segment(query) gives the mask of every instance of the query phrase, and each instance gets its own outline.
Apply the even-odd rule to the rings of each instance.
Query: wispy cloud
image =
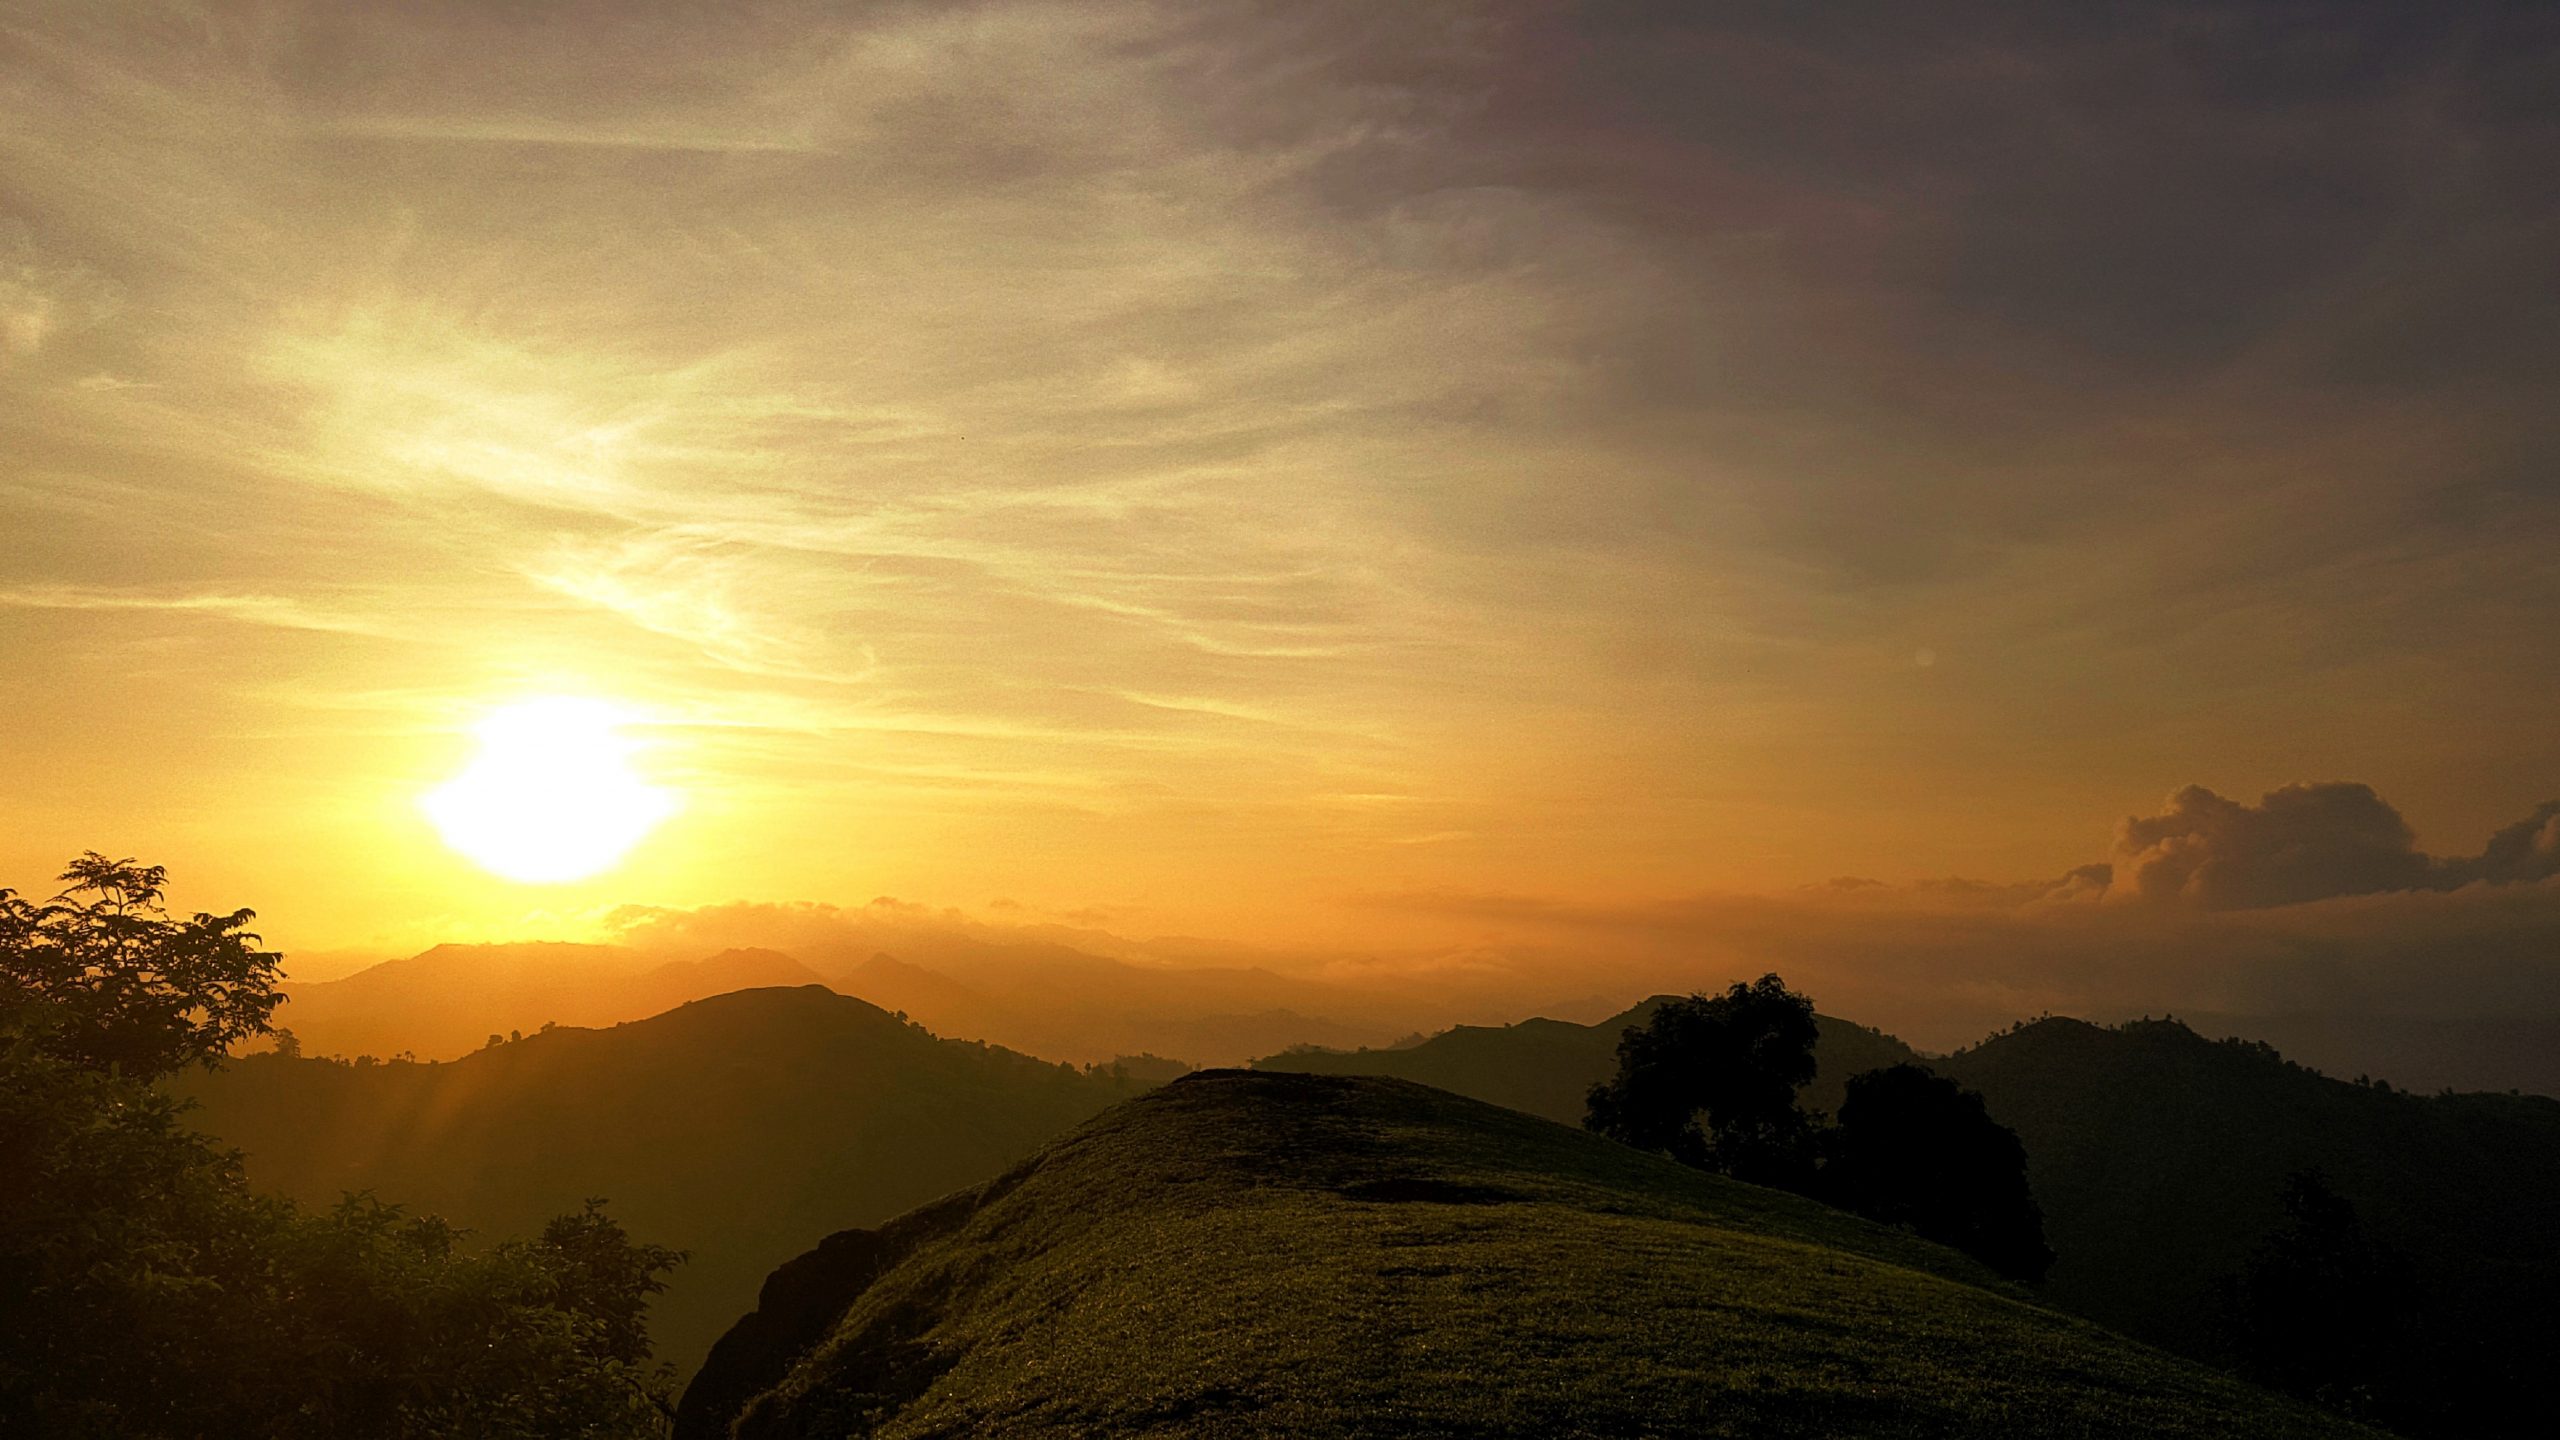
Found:
[[[778,135],[728,134],[678,128],[633,128],[565,123],[534,117],[491,116],[459,118],[384,116],[332,118],[321,127],[323,133],[340,137],[432,143],[553,146],[724,154],[808,154],[819,149],[805,138]]]
[[[2488,825],[2519,775],[2560,778],[2548,712],[2560,523],[2548,485],[2549,139],[2497,18],[2346,7],[2318,47],[2254,19],[2175,43],[2142,10],[1873,20],[1851,42],[1791,11],[1526,4],[1296,5],[988,0],[952,7],[352,6],[64,8],[0,20],[0,466],[1,582],[33,648],[92,616],[247,622],[151,658],[176,713],[366,696],[439,724],[465,699],[547,685],[626,692],[700,731],[696,785],[773,804],[802,775],[816,800],[767,824],[706,804],[696,884],[734,891],[862,858],[971,895],[1013,889],[974,857],[1016,851],[1105,890],[1125,871],[1248,923],[1290,923],[1352,870],[1386,885],[1664,894],[1895,867],[1924,846],[2019,874],[2063,868],[2083,816],[2134,806],[2207,756],[2234,794],[2394,762],[2418,828]],[[1265,885],[1236,885],[1247,855],[1288,855]]]
[[[362,607],[334,611],[305,598],[258,594],[180,594],[107,591],[65,586],[21,586],[0,586],[0,607],[63,611],[131,611],[204,616],[256,626],[374,636],[394,633],[379,616]]]

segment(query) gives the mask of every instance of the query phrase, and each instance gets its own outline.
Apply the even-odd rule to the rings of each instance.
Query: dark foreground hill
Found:
[[[875,1222],[994,1175],[1072,1125],[1143,1087],[974,1043],[941,1040],[866,1003],[809,986],[730,993],[608,1030],[559,1028],[444,1063],[352,1065],[261,1054],[184,1084],[201,1103],[192,1123],[247,1153],[250,1180],[317,1206],[359,1189],[493,1236],[522,1235],[600,1195],[635,1236],[692,1252],[651,1314],[659,1354],[686,1369],[750,1305],[766,1272],[836,1229]]]
[[[2385,1416],[2416,1433],[2470,1435],[2549,1434],[2548,1358],[2560,1348],[2560,1197],[2560,1100],[2503,1094],[2420,1095],[2335,1080],[2286,1061],[2266,1045],[2205,1039],[2172,1020],[2105,1027],[2056,1018],[2026,1025],[1931,1064],[1984,1095],[1992,1114],[2020,1134],[2056,1261],[2047,1282],[2052,1298],[2119,1328],[2199,1353],[2215,1353],[2222,1284],[2281,1221],[2278,1196],[2288,1175],[2315,1169],[2358,1210],[2365,1230],[2405,1267],[2405,1290],[2372,1296],[2354,1319],[2391,1359],[2368,1379]]]
[[[1668,997],[1656,996],[1611,1019],[1588,1025],[1539,1017],[1500,1027],[1457,1026],[1417,1044],[1394,1049],[1343,1050],[1302,1047],[1254,1061],[1254,1069],[1305,1073],[1379,1075],[1411,1080],[1569,1124],[1582,1121],[1588,1089],[1616,1073],[1618,1037],[1630,1026],[1645,1024]],[[1880,1031],[1828,1016],[1818,1016],[1817,1076],[1801,1095],[1803,1105],[1836,1112],[1849,1076],[1918,1058],[1907,1045]]]
[[[2108,1436],[2345,1435],[2363,1432],[2036,1304],[1950,1252],[1789,1196],[1688,1170],[1558,1125],[1401,1081],[1216,1071],[1180,1081],[1101,1117],[1000,1178],[871,1231],[841,1235],[776,1273],[757,1312],[724,1338],[686,1395],[682,1437],[1011,1436]]]

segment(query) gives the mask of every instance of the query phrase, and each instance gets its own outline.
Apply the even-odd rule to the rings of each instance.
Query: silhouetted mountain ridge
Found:
[[[974,1042],[943,1040],[868,1003],[812,986],[746,990],[695,1001],[656,1016],[603,1029],[562,1027],[446,1062],[357,1065],[262,1054],[183,1083],[201,1103],[195,1123],[247,1153],[251,1180],[311,1203],[330,1203],[341,1191],[365,1189],[489,1234],[520,1234],[591,1196],[606,1196],[633,1233],[694,1252],[654,1311],[660,1352],[686,1366],[746,1307],[765,1272],[829,1232],[881,1219],[988,1177],[1073,1123],[1144,1087],[1144,1081],[1079,1071]]]
[[[1148,1050],[1197,1062],[1218,1063],[1297,1043],[1357,1044],[1392,1033],[1385,1025],[1325,1019],[1326,1010],[1357,1014],[1377,1009],[1378,1000],[1258,968],[1156,966],[1098,956],[1050,943],[1008,945],[946,938],[925,962],[882,951],[848,967],[821,967],[835,987],[909,1014],[941,1032],[976,1036],[1032,1053],[1085,1063]]]
[[[2138,1021],[2111,1028],[2056,1017],[2029,1023],[1930,1064],[1984,1095],[1994,1116],[2020,1134],[2057,1262],[2047,1283],[2055,1299],[2138,1336],[2203,1354],[2216,1351],[2220,1285],[2279,1222],[2278,1193],[2289,1175],[2315,1169],[2356,1208],[2370,1234],[2412,1265],[2416,1294],[2372,1321],[2405,1329],[2396,1384],[2422,1400],[2432,1431],[2449,1434],[2527,1434],[2513,1420],[2540,1412],[2544,1360],[2560,1343],[2560,1324],[2547,1303],[2560,1271],[2560,1100],[2502,1094],[2425,1095],[2340,1081],[2288,1061],[2266,1044],[2204,1038],[2175,1020]]]
[[[409,957],[386,961],[337,981],[286,985],[289,1002],[277,1016],[312,1054],[387,1056],[410,1052],[427,1059],[451,1059],[484,1045],[488,1035],[537,1030],[545,1024],[594,1027],[654,1015],[693,1000],[750,988],[820,984],[820,976],[789,956],[759,948],[730,949],[698,960],[661,962],[619,947],[550,942],[439,946]]]
[[[1252,1062],[1257,1070],[1331,1074],[1373,1074],[1408,1079],[1568,1124],[1580,1123],[1590,1087],[1616,1073],[1618,1039],[1628,1027],[1645,1024],[1670,996],[1654,996],[1607,1020],[1589,1025],[1540,1017],[1504,1026],[1457,1026],[1413,1044],[1355,1052],[1302,1046]],[[1837,1110],[1846,1080],[1854,1074],[1917,1058],[1916,1051],[1880,1031],[1831,1016],[1818,1016],[1817,1078],[1802,1094],[1803,1104],[1826,1111]]]
[[[1234,1061],[1299,1042],[1349,1045],[1384,1039],[1396,1029],[1371,1017],[1390,1001],[1254,967],[1161,965],[1088,954],[1054,941],[998,942],[948,930],[899,931],[921,954],[849,953],[827,944],[806,957],[763,946],[731,947],[701,959],[669,959],[623,947],[544,942],[495,945],[442,945],[332,981],[286,985],[291,1002],[279,1017],[310,1053],[451,1059],[483,1046],[489,1035],[536,1031],[545,1024],[595,1027],[651,1016],[688,1001],[746,988],[817,983],[907,1014],[941,1034],[974,1038],[1063,1062],[1100,1063],[1122,1054],[1155,1053],[1194,1062]]]

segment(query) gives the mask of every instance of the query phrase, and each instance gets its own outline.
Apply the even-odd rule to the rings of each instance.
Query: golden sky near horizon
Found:
[[[2370,782],[2437,852],[2465,852],[2560,789],[2560,506],[2552,36],[2349,4],[2322,27],[2197,19],[1600,4],[73,5],[0,1],[0,882],[32,893],[85,847],[169,864],[182,902],[257,906],[275,938],[325,948],[572,929],[603,906],[896,896],[1166,931],[1330,941],[1434,922],[1352,902],[1403,893],[1619,903],[1864,876],[2049,877],[2107,855],[2113,824],[2193,780],[2245,798],[2294,780]],[[544,887],[497,880],[441,843],[419,800],[460,773],[491,710],[543,695],[601,699],[633,715],[634,765],[682,809],[604,876]]]

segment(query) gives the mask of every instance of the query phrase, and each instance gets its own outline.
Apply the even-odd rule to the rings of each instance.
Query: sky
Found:
[[[1825,934],[1892,910],[2154,901],[2187,919],[2318,905],[2403,905],[2409,918],[2547,936],[2560,848],[2560,639],[2560,12],[2546,6],[1482,3],[136,4],[0,3],[0,883],[34,894],[84,848],[168,864],[181,904],[250,905],[289,947],[394,952],[445,939],[592,933],[618,907],[899,898],[1025,920],[1324,947],[1511,944],[1566,955],[1598,933]],[[515,700],[609,702],[677,814],[600,877],[528,886],[446,848],[419,803],[469,762],[472,725]]]

